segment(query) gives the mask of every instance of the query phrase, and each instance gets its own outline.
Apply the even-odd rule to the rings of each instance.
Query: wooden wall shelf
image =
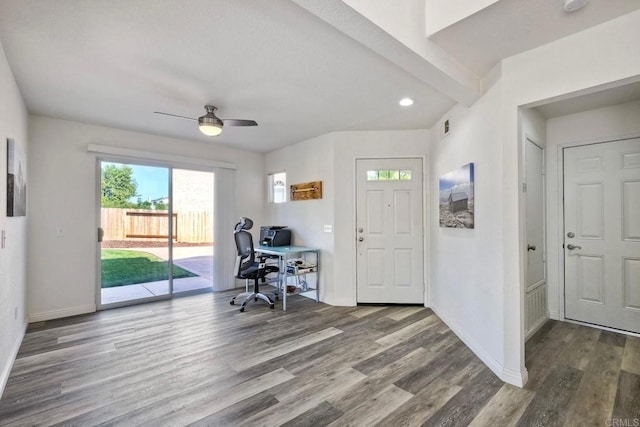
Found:
[[[293,201],[305,200],[322,199],[322,181],[314,181],[310,182],[295,184],[290,186],[290,200]]]

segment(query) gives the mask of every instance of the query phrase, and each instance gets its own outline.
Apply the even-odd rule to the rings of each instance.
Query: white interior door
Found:
[[[391,303],[424,304],[423,204],[422,187],[423,176],[421,159],[359,159],[357,163],[357,201],[356,205],[357,225],[356,236],[357,240],[357,302],[362,303]]]
[[[544,207],[543,154],[543,149],[528,139],[526,145],[526,215],[527,237],[527,290],[530,290],[546,282],[545,276],[544,253]]]
[[[544,160],[543,149],[528,138],[525,145],[526,175],[526,235],[527,253],[526,276],[526,334],[529,338],[544,322],[548,317],[547,290],[546,278],[545,257],[544,185]]]
[[[636,332],[640,331],[640,138],[621,141],[568,148],[564,148],[564,205],[565,307],[565,318]]]

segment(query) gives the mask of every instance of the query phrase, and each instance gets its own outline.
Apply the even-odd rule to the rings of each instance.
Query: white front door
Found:
[[[565,318],[640,333],[640,138],[620,141],[568,148],[564,148],[564,239],[565,273]]]
[[[356,205],[357,273],[357,302],[362,303],[391,303],[424,304],[423,201],[423,185],[422,159],[394,159],[358,159],[356,169],[357,201]]]

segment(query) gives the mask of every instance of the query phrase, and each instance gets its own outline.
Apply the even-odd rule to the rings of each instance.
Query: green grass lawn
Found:
[[[144,283],[164,280],[168,280],[169,267],[167,262],[156,256],[147,252],[125,250],[109,249],[101,249],[102,283],[102,288],[107,288],[140,283]],[[175,265],[173,267],[173,278],[197,277],[197,276]]]

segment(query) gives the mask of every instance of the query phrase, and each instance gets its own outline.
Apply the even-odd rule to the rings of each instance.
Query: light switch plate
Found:
[[[325,224],[323,227],[324,232],[327,233],[332,233],[332,225],[330,224]]]

